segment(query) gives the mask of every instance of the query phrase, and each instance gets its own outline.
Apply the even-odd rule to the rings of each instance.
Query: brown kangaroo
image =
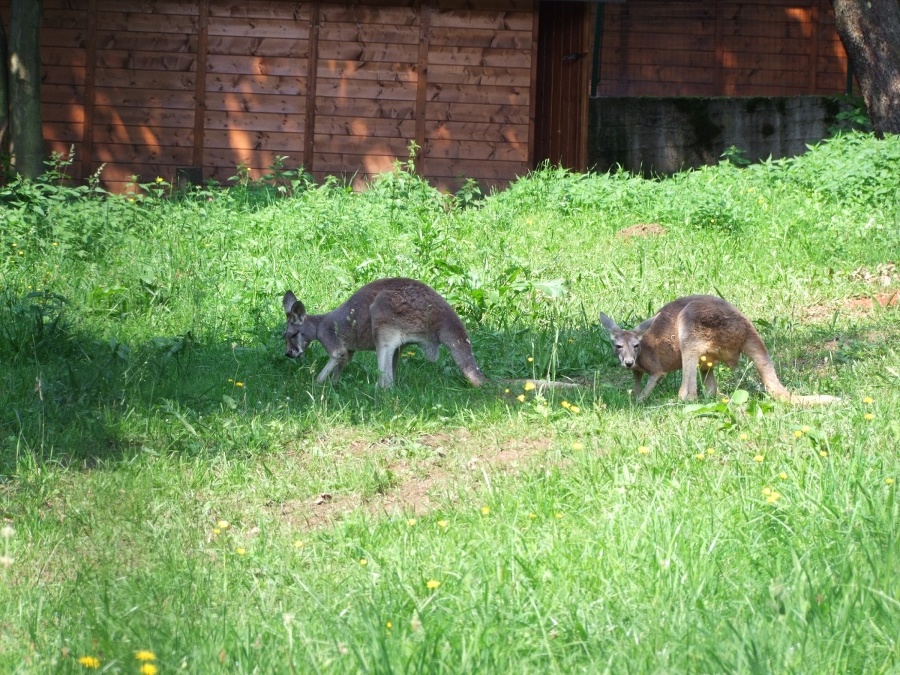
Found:
[[[440,345],[445,345],[465,377],[476,387],[489,382],[476,363],[467,332],[460,318],[447,301],[428,285],[410,278],[385,278],[364,285],[339,307],[325,314],[307,315],[304,305],[289,291],[284,295],[283,304],[287,319],[285,333],[286,355],[291,358],[301,356],[311,341],[320,340],[330,358],[316,379],[322,384],[330,375],[333,382],[337,382],[344,367],[358,350],[376,352],[380,373],[378,383],[382,388],[391,387],[395,379],[400,348],[408,344],[419,344],[430,361],[438,359]]]
[[[655,316],[643,322],[632,330],[622,330],[605,314],[600,313],[600,320],[611,336],[620,364],[633,372],[636,392],[640,389],[643,374],[648,374],[648,381],[636,400],[644,400],[667,373],[679,370],[683,371],[679,395],[680,400],[692,400],[697,398],[697,368],[701,371],[707,395],[715,395],[717,388],[713,368],[720,361],[735,369],[741,352],[752,360],[768,393],[777,400],[806,405],[824,404],[839,401],[837,397],[822,395],[806,396],[792,395],[781,383],[775,371],[772,359],[759,334],[744,314],[721,298],[703,295],[695,295],[680,298],[663,306]]]

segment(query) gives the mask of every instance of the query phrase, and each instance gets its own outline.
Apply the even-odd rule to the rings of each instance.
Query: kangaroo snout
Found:
[[[635,359],[630,357],[627,357],[622,359],[622,365],[627,368],[630,369],[634,367],[635,363]]]

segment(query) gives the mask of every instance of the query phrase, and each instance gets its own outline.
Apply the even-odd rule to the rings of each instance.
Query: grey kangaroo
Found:
[[[694,400],[697,396],[697,368],[702,372],[706,394],[715,395],[717,388],[713,368],[720,361],[735,369],[741,352],[752,360],[768,393],[777,400],[806,405],[824,404],[839,401],[839,398],[825,395],[803,396],[791,394],[780,381],[775,371],[772,359],[759,334],[744,314],[721,298],[704,295],[694,295],[677,299],[663,306],[656,315],[630,330],[624,330],[602,312],[599,319],[611,336],[614,348],[621,365],[632,371],[635,381],[635,393],[640,389],[642,377],[646,372],[649,380],[636,399],[644,400],[667,373],[679,370],[683,371],[679,395],[680,400]]]
[[[385,278],[364,285],[339,307],[325,314],[310,315],[290,290],[284,295],[283,304],[287,320],[285,332],[286,355],[291,358],[301,356],[311,341],[320,340],[330,358],[316,379],[322,384],[330,375],[333,382],[337,382],[344,367],[357,351],[375,351],[380,372],[378,383],[383,388],[391,387],[395,379],[400,348],[407,344],[420,344],[428,360],[435,361],[438,357],[440,344],[445,345],[465,377],[476,387],[489,382],[476,363],[467,332],[460,318],[447,301],[429,286],[417,280],[405,278]]]

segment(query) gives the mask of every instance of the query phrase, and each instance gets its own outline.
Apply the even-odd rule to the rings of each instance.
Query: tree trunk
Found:
[[[1,20],[0,22],[0,181],[6,178],[6,171],[8,167],[7,160],[9,153],[9,117],[10,113],[9,102],[8,57],[8,45],[6,32]]]
[[[43,0],[10,0],[9,70],[9,88],[12,155],[16,171],[25,177],[34,178],[44,171],[44,148],[42,128],[40,77],[40,29]]]
[[[835,13],[836,27],[860,86],[874,129],[880,133],[900,133],[900,2],[896,0],[831,0]]]

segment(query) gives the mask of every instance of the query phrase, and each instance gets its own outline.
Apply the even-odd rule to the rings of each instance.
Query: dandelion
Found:
[[[158,176],[155,181],[158,184],[160,184],[164,182],[164,180],[162,177]]]
[[[753,461],[760,463],[764,461],[764,456],[760,454],[758,454],[753,457]]]
[[[711,456],[715,454],[715,449],[710,447],[706,450],[706,454]]]
[[[230,525],[229,521],[225,520],[219,520],[217,523],[217,527],[221,530],[225,530],[229,528],[231,526]]]
[[[533,363],[534,359],[533,357],[529,356],[527,359],[527,360],[529,363]]]
[[[874,402],[874,400],[871,396],[867,396],[863,398],[863,402],[868,405]]]
[[[78,659],[78,663],[85,668],[90,669],[98,669],[100,666],[100,661],[97,657],[89,656],[83,656]]]
[[[490,512],[490,508],[487,506],[483,506],[481,509],[481,513],[484,515],[488,515]]]
[[[442,528],[445,529],[449,526],[449,521],[447,520],[439,520],[438,522],[437,520],[437,525]]]
[[[152,651],[146,650],[140,650],[135,652],[135,659],[139,661],[156,661],[156,656]]]
[[[582,443],[577,441],[573,443],[572,444],[572,449],[576,451],[582,451],[584,447]]]
[[[236,387],[241,388],[242,388],[245,386],[243,382],[238,381],[234,383]]]
[[[558,519],[562,519],[564,516],[564,514],[559,512],[555,513],[555,518]]]
[[[701,460],[705,459],[706,456],[705,453],[697,453],[695,456],[696,459]]]
[[[529,381],[524,384],[524,389],[525,391],[529,391],[533,390],[537,387],[536,386],[533,382]]]
[[[801,430],[803,433],[807,434],[811,432],[811,427],[804,425]]]
[[[579,406],[573,405],[569,408],[570,412],[571,412],[575,414],[579,414],[580,410]]]
[[[537,517],[535,513],[532,512],[528,514],[529,519],[534,519]],[[892,479],[888,479],[888,480],[892,482]]]
[[[640,446],[636,449],[638,453],[644,455],[648,454],[650,451],[649,447],[645,446]]]
[[[871,413],[867,413],[864,415],[864,419],[868,421],[874,420],[875,419],[875,415]]]
[[[415,518],[411,518],[407,520],[407,525],[411,527],[415,525],[416,523],[417,522]]]
[[[215,536],[221,534],[221,530],[218,528],[213,528],[212,533]]]
[[[294,548],[300,549],[301,548],[305,546],[305,542],[301,540],[295,540],[293,544]]]
[[[368,560],[366,558],[362,558],[358,561],[361,566],[365,566],[368,564]]]
[[[245,555],[247,551],[244,547],[239,547],[236,549],[236,553],[241,556]]]
[[[799,438],[803,436],[803,431],[802,431],[798,429],[793,432],[793,435],[797,438]]]
[[[526,398],[524,394],[521,394],[516,397],[516,398],[519,402],[523,402],[527,399]]]
[[[745,433],[741,433],[739,436],[739,440],[744,441],[748,440],[748,435]]]
[[[766,497],[766,502],[772,504],[777,502],[781,495],[776,491],[771,491]]]
[[[820,450],[819,455],[824,458],[828,456],[828,452],[824,450]]]
[[[888,477],[885,479],[885,483],[890,486],[894,484],[894,480],[892,477]]]
[[[768,496],[772,493],[772,492],[771,488],[767,487],[764,487],[762,491],[763,495]]]
[[[426,587],[430,590],[434,590],[440,587],[441,583],[440,581],[432,579],[431,579],[426,582]]]
[[[393,624],[391,621],[387,621],[385,625],[388,630],[390,630],[393,628]]]
[[[509,388],[505,388],[504,392],[505,394],[509,394],[510,393],[510,389]]]
[[[560,405],[564,408],[567,409],[571,407],[571,405],[568,401],[564,400],[563,400]]]
[[[721,401],[724,405],[725,404],[729,403],[729,398],[727,397],[723,397]]]
[[[700,358],[701,363],[702,362],[705,362],[707,359],[708,358],[704,355],[703,354]]]
[[[158,667],[151,663],[145,663],[140,667],[139,672],[143,675],[157,675],[158,671]]]
[[[779,474],[779,478],[783,479],[781,480],[785,480],[788,478],[788,474],[785,472],[780,472]]]

